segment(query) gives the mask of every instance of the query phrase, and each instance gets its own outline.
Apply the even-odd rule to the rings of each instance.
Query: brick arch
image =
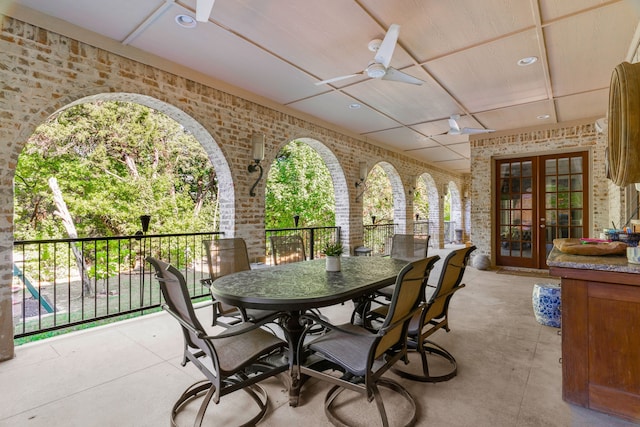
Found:
[[[220,230],[229,235],[234,235],[235,219],[235,198],[233,192],[234,187],[230,167],[222,151],[214,138],[199,122],[180,109],[164,101],[143,94],[114,92],[112,93],[99,93],[79,98],[69,102],[65,105],[55,107],[56,109],[51,115],[76,105],[100,101],[116,101],[134,103],[146,106],[163,113],[182,125],[186,129],[198,140],[207,153],[217,175],[220,201],[225,199],[225,203],[220,203]],[[26,142],[30,134],[21,140]],[[36,126],[32,126],[31,132],[32,134]]]
[[[322,142],[314,138],[308,137],[297,137],[288,140],[281,144],[277,149],[277,153],[285,146],[294,141],[299,141],[305,143],[316,151],[321,157],[328,169],[333,183],[335,203],[335,218],[336,226],[341,227],[341,233],[342,243],[349,252],[350,248],[349,238],[350,234],[350,202],[347,182],[343,167],[337,157],[329,147]],[[268,174],[267,170],[264,174]]]
[[[407,233],[407,201],[404,186],[400,175],[395,167],[390,162],[381,161],[377,163],[383,170],[386,174],[391,184],[393,200],[393,209],[394,223],[397,224],[395,232],[400,233]]]

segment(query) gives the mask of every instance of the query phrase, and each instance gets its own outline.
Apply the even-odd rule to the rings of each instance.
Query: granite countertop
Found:
[[[567,254],[562,252],[556,247],[554,247],[547,258],[547,264],[551,267],[555,267],[581,269],[618,272],[640,274],[640,264],[629,263],[627,259],[626,255],[607,255],[601,256],[577,255]]]

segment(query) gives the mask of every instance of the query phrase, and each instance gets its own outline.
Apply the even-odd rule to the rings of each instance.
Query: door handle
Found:
[[[545,224],[541,224],[540,227],[540,228],[544,229],[546,227]]]

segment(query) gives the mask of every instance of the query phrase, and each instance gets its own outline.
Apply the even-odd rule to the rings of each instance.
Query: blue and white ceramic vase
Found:
[[[561,327],[561,288],[559,284],[535,284],[533,290],[532,298],[533,310],[535,315],[536,321],[543,325],[559,328]]]

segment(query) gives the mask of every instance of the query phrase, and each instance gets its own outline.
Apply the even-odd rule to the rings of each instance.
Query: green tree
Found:
[[[368,174],[366,181],[366,188],[363,195],[363,220],[365,224],[370,224],[372,215],[376,217],[376,223],[390,223],[394,221],[393,212],[393,197],[391,185],[388,176],[381,166],[375,165]]]
[[[416,188],[414,192],[414,215],[418,214],[421,221],[425,221],[429,219],[429,207],[428,192],[426,184],[424,179],[419,178],[417,181]]]
[[[329,171],[321,157],[312,147],[301,141],[292,141],[280,151],[271,167],[266,181],[265,210],[265,222],[266,228],[288,228],[294,226],[294,215],[300,215],[300,226],[304,227],[319,226],[335,226],[335,199],[333,185]]]
[[[210,230],[217,228],[217,182],[215,172],[200,144],[176,122],[164,114],[141,105],[121,102],[97,102],[78,105],[68,108],[39,127],[29,140],[20,156],[16,169],[15,190],[15,234],[17,239],[54,238],[66,237],[63,228],[53,216],[53,200],[47,181],[51,177],[56,177],[80,237],[134,234],[140,227],[138,218],[142,214],[152,214],[152,231],[164,233]]]

